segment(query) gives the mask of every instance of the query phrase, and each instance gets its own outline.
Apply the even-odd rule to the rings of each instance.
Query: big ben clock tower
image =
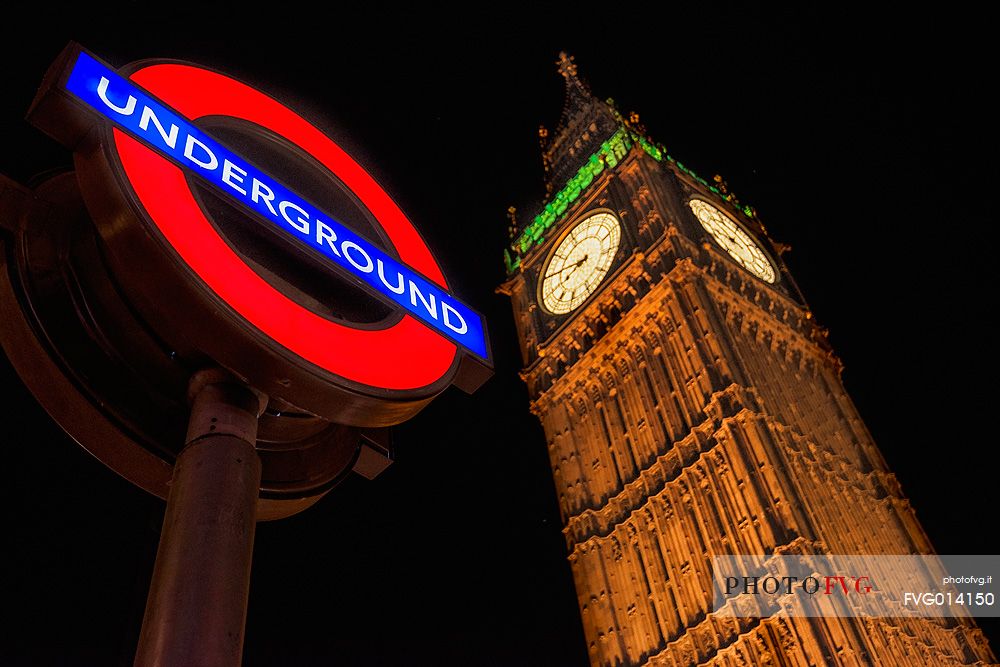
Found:
[[[541,134],[549,200],[524,224],[517,226],[505,257],[509,277],[500,290],[511,297],[533,411],[545,432],[591,664],[598,665],[948,665],[993,663],[995,659],[981,631],[971,620],[944,618],[792,618],[777,614],[754,619],[721,619],[714,613],[710,571],[712,554],[854,553],[929,554],[934,550],[841,384],[839,364],[754,210],[740,204],[719,179],[702,179],[645,136],[636,117],[626,117],[590,93],[569,57],[561,53],[558,67],[566,83],[566,103],[556,131]],[[866,516],[865,532],[826,517]]]

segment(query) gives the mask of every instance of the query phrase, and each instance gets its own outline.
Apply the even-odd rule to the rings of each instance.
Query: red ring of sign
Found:
[[[289,299],[251,269],[218,234],[195,199],[180,168],[120,130],[114,130],[115,145],[129,182],[153,223],[183,260],[212,291],[258,330],[297,355],[338,376],[379,389],[406,390],[428,386],[441,379],[451,367],[458,348],[408,314],[391,327],[377,330],[356,329],[326,319]],[[443,273],[412,224],[374,179],[327,136],[279,102],[252,88],[220,74],[188,65],[161,64],[148,66],[133,73],[129,78],[191,120],[206,116],[227,116],[254,123],[279,135],[305,151],[337,176],[366,206],[391,241],[402,261],[445,289]]]

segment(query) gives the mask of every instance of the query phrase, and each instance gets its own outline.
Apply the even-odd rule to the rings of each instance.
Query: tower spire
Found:
[[[564,51],[560,51],[558,59],[555,63],[558,71],[565,81],[566,91],[566,96],[564,110],[576,110],[594,99],[589,87],[579,76],[575,58]]]
[[[593,152],[594,148],[613,134],[618,124],[609,105],[596,98],[585,81],[580,77],[574,56],[560,50],[555,65],[565,84],[565,97],[561,116],[554,129],[540,134],[543,152],[543,162],[546,172],[546,188],[549,193],[565,184],[567,180]]]
[[[559,58],[556,62],[560,74],[566,79],[568,84],[574,82],[579,85],[580,81],[577,77],[577,67],[575,63],[575,59],[564,51],[560,51]]]

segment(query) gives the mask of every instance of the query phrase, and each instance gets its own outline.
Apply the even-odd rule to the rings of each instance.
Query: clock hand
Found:
[[[560,284],[565,282],[572,274],[577,268],[587,260],[588,256],[584,255],[581,259],[574,264],[564,269],[571,269],[569,274],[563,276],[560,280]]]
[[[562,269],[553,273],[548,276],[550,278],[558,275],[566,271],[574,270],[587,260],[587,254],[582,259],[571,265],[566,266]]]

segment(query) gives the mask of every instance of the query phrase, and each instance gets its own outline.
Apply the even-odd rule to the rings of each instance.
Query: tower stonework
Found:
[[[515,230],[505,255],[509,278],[499,289],[511,298],[525,366],[522,376],[545,434],[591,663],[595,665],[950,665],[994,663],[995,659],[981,630],[971,620],[911,618],[794,618],[776,614],[759,618],[726,618],[713,614],[712,554],[932,554],[933,548],[842,385],[841,367],[754,210],[739,203],[720,179],[701,179],[646,136],[635,116],[626,117],[590,93],[567,55],[558,62],[568,90],[562,118],[552,134],[541,131],[549,201]],[[836,518],[865,516],[864,529]]]

